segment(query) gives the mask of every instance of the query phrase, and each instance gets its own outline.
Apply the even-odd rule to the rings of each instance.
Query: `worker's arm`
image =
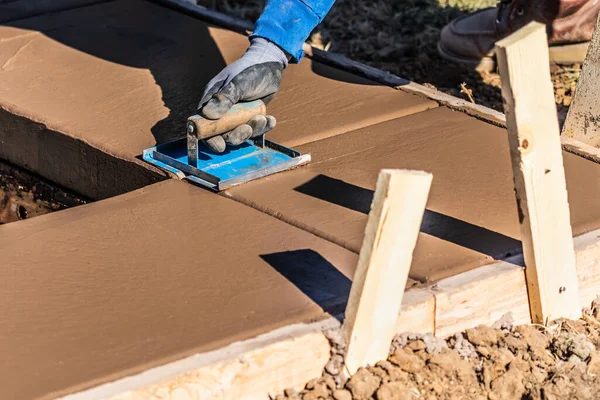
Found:
[[[210,119],[219,119],[235,104],[241,101],[250,101],[260,99],[267,103],[273,98],[279,88],[282,74],[289,62],[298,62],[303,56],[302,45],[312,30],[328,12],[335,0],[269,0],[261,16],[256,24],[254,33],[250,37],[251,45],[241,58],[228,66],[209,82],[205,89],[199,108],[201,114]],[[246,124],[240,126],[226,134],[208,139],[206,143],[213,151],[220,152],[225,150],[226,144],[237,145],[252,137],[260,136],[274,127],[276,122],[273,116],[256,116]]]
[[[282,48],[292,57],[292,62],[297,62],[303,57],[302,45],[308,37],[313,29],[317,26],[330,10],[335,0],[270,0],[256,23],[254,32],[251,37],[263,37],[268,39]]]

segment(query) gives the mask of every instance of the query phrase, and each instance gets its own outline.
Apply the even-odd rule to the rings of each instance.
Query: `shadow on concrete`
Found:
[[[30,18],[5,23],[21,28],[36,31],[60,43],[87,54],[110,62],[130,67],[149,70],[161,90],[163,103],[169,110],[169,116],[156,123],[151,132],[158,144],[185,137],[185,121],[196,109],[206,84],[225,67],[226,63],[206,24],[144,0],[126,1],[100,1],[96,4],[47,15],[41,18]],[[144,107],[146,99],[140,98],[139,107]],[[106,78],[100,75],[92,78],[100,80]]]
[[[324,310],[339,319],[344,310],[349,296],[352,281],[344,275],[320,254],[310,249],[299,250],[268,254],[259,256]]]
[[[30,3],[26,0],[19,0],[2,6],[15,15],[11,22],[7,16],[0,16],[1,23],[41,32],[47,37],[72,48],[103,60],[130,67],[149,70],[162,92],[162,100],[170,112],[168,117],[156,123],[151,130],[157,144],[163,143],[185,137],[184,127],[187,117],[195,112],[206,84],[225,67],[226,63],[205,22],[147,0],[114,1],[104,0],[86,0],[78,4],[73,0],[58,0],[54,2],[35,0]],[[376,83],[352,74],[344,73],[323,64],[312,62],[314,72],[327,78],[355,84],[372,85]],[[49,12],[42,18],[34,17]],[[144,99],[140,99],[140,108],[144,103]],[[102,80],[102,75],[93,78]]]
[[[492,257],[496,259],[504,259],[522,253],[522,245],[520,241],[507,236],[450,216],[426,209],[421,227],[421,232]],[[323,175],[319,175],[308,182],[293,189],[300,193],[365,214],[369,213],[374,191]]]
[[[381,84],[375,82],[365,78],[349,73],[343,73],[338,69],[332,67],[321,62],[314,62],[314,60],[311,64],[311,71],[318,75],[329,79],[352,84],[371,86],[381,86]],[[293,65],[287,68],[294,68]]]

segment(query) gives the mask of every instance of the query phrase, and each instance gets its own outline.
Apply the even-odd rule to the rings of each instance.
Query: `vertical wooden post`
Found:
[[[577,85],[574,97],[569,109],[563,130],[563,135],[596,148],[600,148],[600,16],[599,14],[596,26]]]
[[[560,317],[571,318],[581,318],[581,311],[569,208],[554,94],[550,76],[546,29],[543,24],[533,22],[495,45],[501,74],[503,96],[508,129],[508,134],[525,262],[530,308],[534,323],[544,323]]]
[[[345,365],[349,374],[353,374],[361,367],[387,358],[392,339],[395,334],[395,326],[400,309],[414,250],[419,232],[432,180],[432,174],[419,171],[393,170],[382,170],[379,175],[375,195],[372,203],[358,264],[353,281],[343,327],[348,343]]]

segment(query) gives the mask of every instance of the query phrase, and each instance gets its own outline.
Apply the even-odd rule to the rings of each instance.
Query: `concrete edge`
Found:
[[[44,124],[20,115],[18,111],[0,107],[0,158],[37,174],[47,179],[93,200],[97,200],[116,196],[169,178],[171,175],[140,160],[127,160],[108,153],[82,140],[51,129]],[[54,157],[59,153],[61,157]]]
[[[265,398],[267,393],[282,391],[286,388],[300,385],[320,375],[322,370],[329,358],[330,344],[322,332],[339,326],[339,322],[332,318],[309,324],[297,324],[280,328],[252,339],[234,343],[217,350],[195,355],[77,393],[61,397],[60,400],[79,400],[102,399],[120,400],[129,399],[203,398],[220,399],[247,398]]]
[[[210,398],[215,399],[266,399],[270,395],[291,387],[299,389],[308,381],[320,376],[329,357],[330,345],[323,331],[339,328],[340,324],[334,317],[316,323],[291,325],[246,341],[235,343],[215,351],[196,355],[125,378],[61,398],[61,400],[86,400],[99,399],[120,400],[143,399],[150,400]],[[523,259],[520,255],[508,261],[495,262],[423,287],[412,288],[406,291],[396,327],[396,332],[434,333],[441,338],[481,324],[490,325],[511,311],[516,324],[531,324],[524,269],[518,265]],[[600,229],[574,238],[582,307],[588,307],[600,293]]]

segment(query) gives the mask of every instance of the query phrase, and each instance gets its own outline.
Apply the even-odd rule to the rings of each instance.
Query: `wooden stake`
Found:
[[[348,349],[345,362],[347,373],[354,374],[359,368],[387,358],[393,337],[413,255],[431,185],[432,175],[421,171],[391,170],[382,170],[379,175],[375,194],[371,207],[363,243],[348,302],[343,329],[348,341]]]
[[[596,26],[577,85],[574,97],[569,109],[563,130],[563,135],[593,147],[600,148],[600,39],[600,16],[599,14]]]
[[[508,129],[508,134],[525,262],[530,307],[533,323],[543,323],[560,317],[571,318],[581,318],[578,283],[566,186],[557,116],[552,83],[550,77],[546,29],[543,24],[533,22],[495,45],[501,74],[503,96]]]

